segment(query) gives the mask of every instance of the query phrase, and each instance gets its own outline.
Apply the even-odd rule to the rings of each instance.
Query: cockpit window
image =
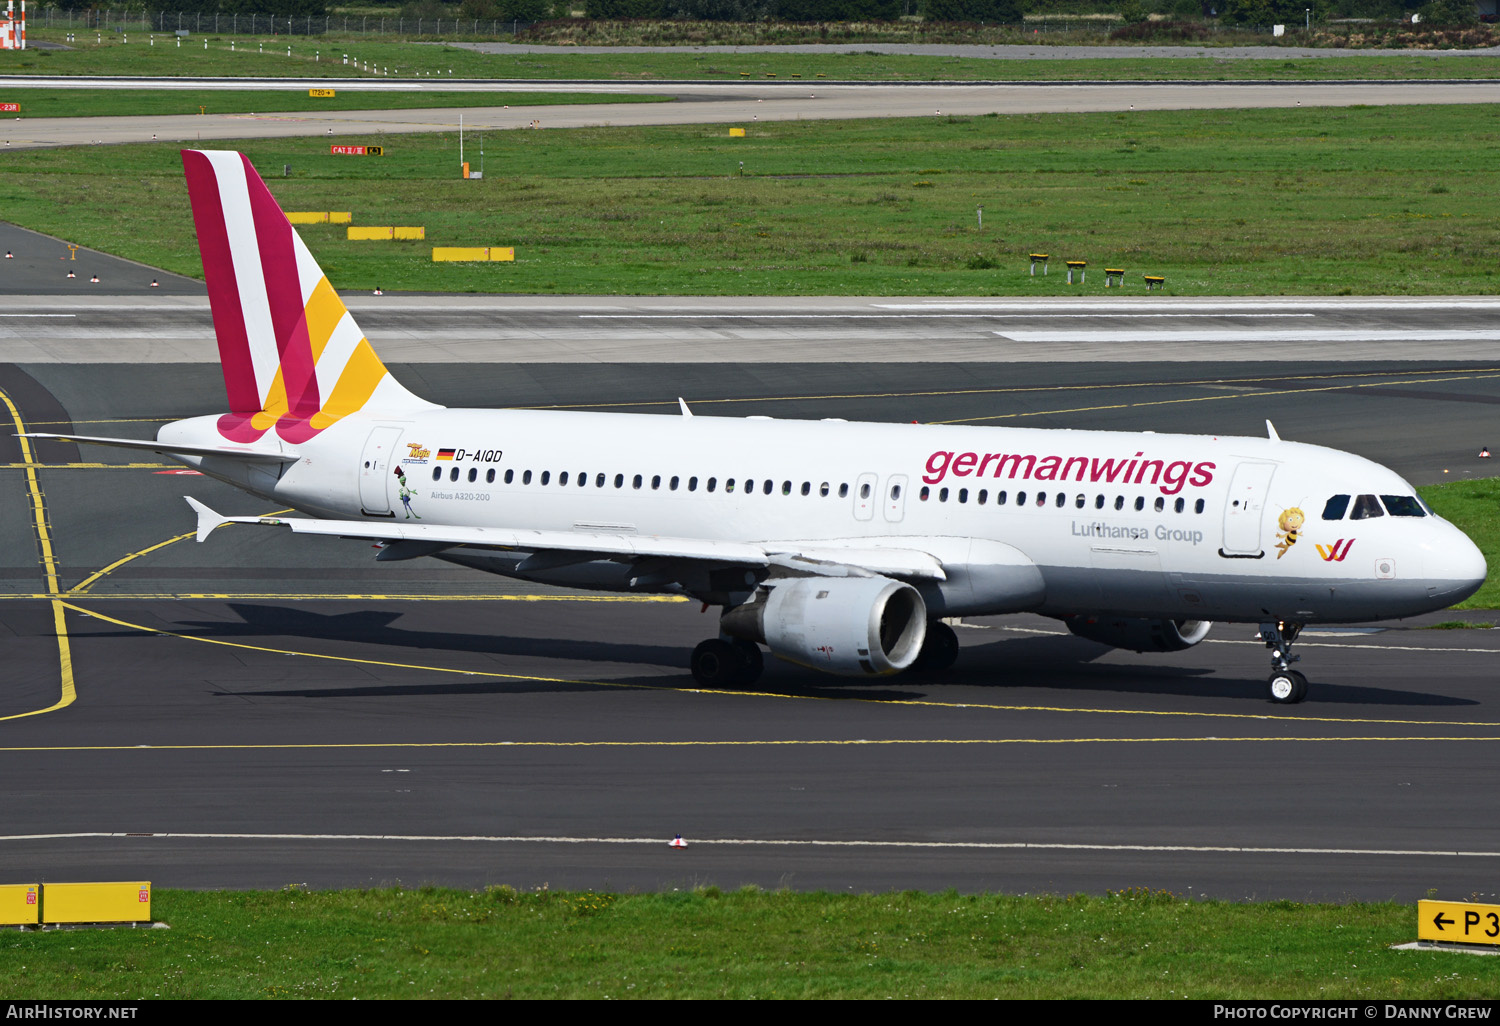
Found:
[[[1392,516],[1405,517],[1422,517],[1426,515],[1421,505],[1415,496],[1389,495],[1380,495],[1387,510]]]
[[[1359,520],[1375,518],[1383,516],[1384,512],[1376,496],[1366,493],[1355,498],[1350,520]]]
[[[1351,496],[1347,494],[1333,495],[1328,499],[1322,514],[1322,519],[1326,521],[1333,521],[1342,520],[1348,508]]]

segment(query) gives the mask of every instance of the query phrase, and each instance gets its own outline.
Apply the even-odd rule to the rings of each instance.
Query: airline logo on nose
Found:
[[[1345,540],[1339,539],[1329,547],[1321,544],[1316,545],[1317,550],[1324,561],[1335,561],[1342,562],[1352,549],[1354,539]]]

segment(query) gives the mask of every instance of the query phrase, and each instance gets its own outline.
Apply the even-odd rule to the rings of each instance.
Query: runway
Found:
[[[465,83],[465,89],[567,89],[675,95],[675,100],[659,103],[544,105],[415,110],[49,118],[27,118],[0,124],[1,149],[159,141],[203,142],[228,139],[374,135],[457,131],[461,113],[466,127],[476,131],[527,128],[537,121],[543,129],[678,124],[743,124],[792,120],[1196,109],[1282,108],[1364,105],[1490,104],[1500,101],[1500,82],[1137,83],[1064,84],[958,83],[865,84],[820,82],[678,83],[511,82]],[[238,88],[256,88],[266,81],[243,79]],[[63,84],[92,87],[91,80],[72,79]],[[27,80],[21,84],[41,88],[47,80]],[[441,89],[460,88],[459,82],[444,82]],[[178,80],[159,80],[153,84],[181,85]]]
[[[1021,616],[965,623],[956,670],[877,682],[828,679],[773,660],[753,692],[704,692],[684,672],[689,649],[715,627],[692,603],[559,593],[426,561],[375,565],[367,545],[229,528],[196,545],[184,493],[231,513],[267,512],[249,497],[138,454],[43,443],[27,460],[7,430],[0,452],[0,614],[11,666],[0,700],[0,771],[11,786],[0,851],[13,870],[41,880],[138,876],[164,886],[232,887],[441,884],[660,889],[704,884],[863,890],[898,888],[1071,892],[1143,886],[1231,899],[1467,898],[1492,891],[1500,830],[1486,815],[1500,719],[1489,632],[1392,624],[1375,633],[1309,632],[1297,647],[1314,688],[1307,704],[1285,710],[1263,699],[1267,654],[1247,626],[1221,625],[1198,648],[1168,656],[1120,653],[1062,634],[1055,622]],[[1261,434],[1269,417],[1282,436],[1363,452],[1424,483],[1489,473],[1477,446],[1495,439],[1500,373],[1487,300],[1163,304],[1130,312],[1171,315],[1171,337],[1079,343],[1076,336],[1142,331],[1138,320],[1084,303],[907,311],[908,300],[471,300],[392,296],[360,299],[357,317],[400,379],[426,397],[452,405],[556,406],[671,413],[683,394],[700,415],[820,417]],[[162,419],[217,411],[224,403],[200,299],[154,295],[15,299],[5,310],[77,317],[0,319],[0,390],[27,428],[148,436]],[[601,327],[574,350],[556,343],[598,313],[645,318]],[[1033,359],[965,356],[987,345],[1033,349]],[[1198,344],[1179,337],[1229,326],[1249,337]],[[602,340],[625,330],[646,359]],[[1061,341],[1016,340],[1020,330],[1063,332]],[[718,362],[682,357],[696,347],[718,349]]]

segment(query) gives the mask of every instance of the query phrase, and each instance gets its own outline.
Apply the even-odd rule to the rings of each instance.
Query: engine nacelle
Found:
[[[1201,642],[1207,635],[1212,625],[1212,621],[1104,617],[1077,615],[1063,619],[1070,631],[1075,635],[1113,647],[1140,652],[1171,652],[1184,650]]]
[[[721,620],[722,629],[731,636],[763,643],[779,658],[821,671],[846,676],[890,675],[911,666],[921,648],[926,632],[926,607],[919,593],[909,585],[879,576],[842,578],[811,577],[784,580],[760,591],[753,601],[728,611]]]

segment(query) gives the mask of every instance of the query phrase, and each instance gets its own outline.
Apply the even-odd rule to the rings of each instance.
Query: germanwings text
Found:
[[[1013,454],[937,451],[928,456],[922,480],[930,485],[938,484],[951,474],[955,477],[984,477],[1046,481],[1070,481],[1130,485],[1149,484],[1157,486],[1164,495],[1175,495],[1186,485],[1202,487],[1212,482],[1216,464],[1211,462],[1169,461],[1158,459],[1142,459],[1144,452],[1138,452],[1131,458],[1102,459],[1077,456],[1072,457]]]

